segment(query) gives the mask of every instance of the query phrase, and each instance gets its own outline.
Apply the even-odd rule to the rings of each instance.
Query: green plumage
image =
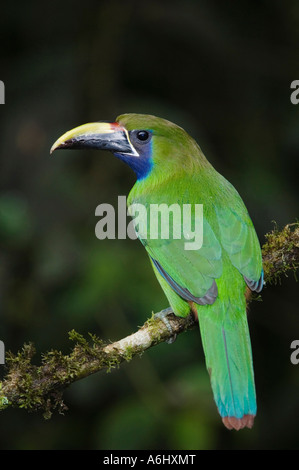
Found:
[[[140,203],[149,208],[149,204],[203,204],[203,246],[197,251],[184,249],[184,239],[141,239],[151,259],[156,260],[176,284],[190,292],[193,296],[202,298],[216,281],[218,293],[216,300],[210,305],[200,305],[183,299],[173,288],[157,268],[153,265],[156,276],[175,314],[179,316],[185,316],[190,312],[190,308],[197,312],[207,368],[210,374],[215,401],[225,424],[230,428],[251,427],[256,410],[255,391],[250,342],[246,314],[246,302],[245,298],[246,284],[244,277],[257,284],[262,274],[262,262],[260,246],[254,228],[247,211],[239,195],[232,185],[209,164],[197,144],[182,129],[167,121],[149,116],[123,115],[117,119],[127,130],[138,129],[148,129],[153,133],[152,142],[152,169],[147,177],[136,182],[129,195],[128,205]],[[174,224],[180,224],[182,220],[174,217]],[[146,224],[141,223],[137,230],[143,230]]]

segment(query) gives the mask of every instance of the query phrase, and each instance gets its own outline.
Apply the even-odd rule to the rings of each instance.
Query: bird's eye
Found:
[[[145,131],[146,130],[142,130],[138,131],[136,135],[138,139],[138,140],[143,141],[144,141],[148,140],[149,136],[149,132]]]

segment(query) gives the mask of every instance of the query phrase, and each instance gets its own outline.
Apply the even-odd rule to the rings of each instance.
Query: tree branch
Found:
[[[89,340],[73,330],[69,333],[69,337],[75,344],[69,355],[64,355],[58,351],[50,351],[42,355],[40,366],[32,364],[32,359],[35,354],[34,344],[25,344],[21,352],[16,354],[6,353],[6,374],[0,385],[0,410],[10,406],[22,408],[32,411],[42,411],[45,418],[49,418],[54,410],[61,412],[67,409],[63,402],[62,396],[64,389],[74,382],[104,369],[110,370],[124,361],[130,361],[133,357],[162,342],[170,339],[171,335],[166,325],[158,318],[153,315],[139,330],[129,336],[111,344],[106,344],[91,333]],[[295,272],[299,264],[299,223],[288,224],[281,232],[276,229],[266,235],[266,242],[262,248],[263,258],[263,264],[266,284],[275,282],[290,271]],[[192,315],[185,318],[180,318],[171,313],[168,317],[174,334],[178,335],[184,331],[194,327],[196,323]]]

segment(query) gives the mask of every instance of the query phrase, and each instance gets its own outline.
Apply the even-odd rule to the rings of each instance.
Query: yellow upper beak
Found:
[[[97,122],[92,123],[88,123],[77,127],[67,132],[57,139],[51,148],[50,153],[58,149],[68,149],[93,148],[110,150],[117,153],[122,153],[133,156],[140,156],[131,143],[128,132],[125,128],[117,123]]]

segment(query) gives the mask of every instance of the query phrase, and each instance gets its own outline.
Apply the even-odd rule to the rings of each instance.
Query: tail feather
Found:
[[[224,424],[229,429],[240,429],[246,427],[252,427],[256,413],[256,399],[250,340],[246,312],[237,315],[229,303],[224,314],[200,306],[197,310],[201,334],[206,360],[206,365],[209,372],[215,401]]]

